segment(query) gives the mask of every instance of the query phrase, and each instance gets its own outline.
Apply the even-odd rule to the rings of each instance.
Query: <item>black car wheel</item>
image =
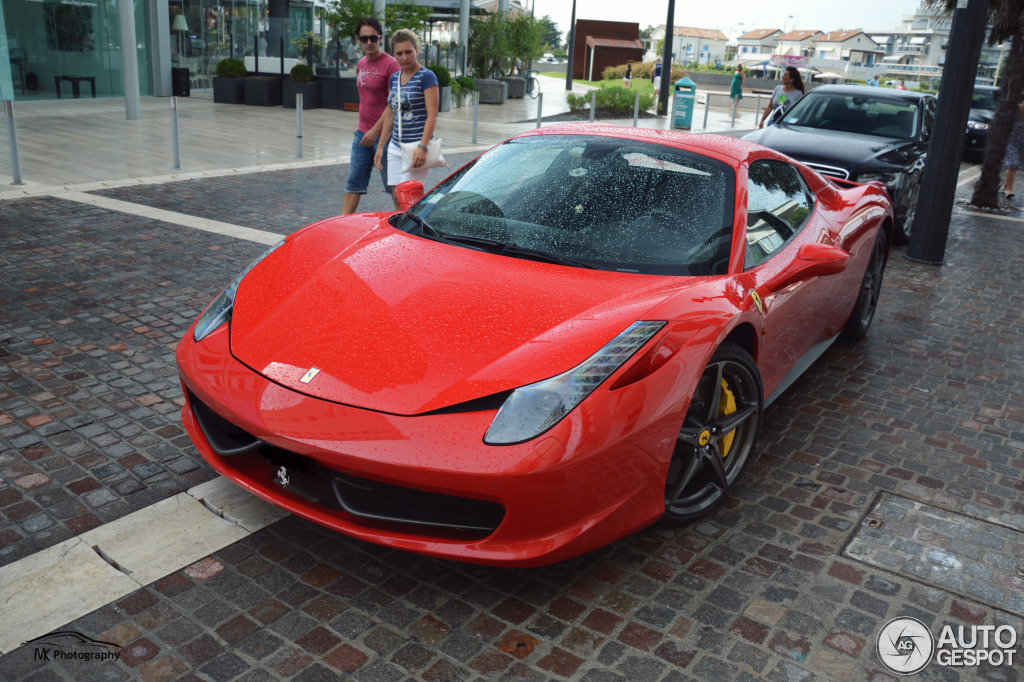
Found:
[[[896,227],[893,232],[893,238],[894,244],[900,245],[904,245],[908,244],[910,240],[911,230],[915,215],[919,196],[920,184],[919,185],[920,177],[916,177],[914,182],[905,201],[905,206],[902,217],[898,218]]]
[[[887,240],[884,232],[880,230],[873,244],[870,259],[862,281],[858,297],[844,331],[844,336],[851,340],[858,340],[865,337],[872,321],[877,307],[887,258]]]
[[[759,372],[749,353],[727,341],[716,352],[701,376],[680,431],[667,476],[665,490],[665,520],[672,522],[686,522],[702,516],[713,510],[725,500],[745,467],[753,450],[763,413],[763,390]]]

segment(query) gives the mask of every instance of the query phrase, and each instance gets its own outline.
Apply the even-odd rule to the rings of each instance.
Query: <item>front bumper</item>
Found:
[[[685,404],[668,411],[649,397],[652,392],[646,381],[614,391],[600,388],[550,431],[524,444],[489,447],[481,439],[497,410],[415,416],[390,415],[312,398],[275,384],[238,362],[229,352],[227,324],[196,345],[189,334],[178,344],[177,359],[186,398],[181,420],[202,456],[218,471],[251,492],[297,515],[357,538],[420,553],[479,563],[524,566],[552,563],[595,549],[652,523],[663,513],[664,481]],[[212,431],[227,429],[218,420],[236,428],[235,439],[220,440]],[[280,467],[290,484],[281,486]],[[238,454],[225,454],[237,444]]]

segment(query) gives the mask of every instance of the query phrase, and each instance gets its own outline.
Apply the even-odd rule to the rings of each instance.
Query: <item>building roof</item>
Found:
[[[815,36],[823,34],[818,30],[795,30],[786,33],[780,37],[780,41],[803,41]]]
[[[674,26],[674,36],[699,38],[709,40],[715,40],[728,41],[727,36],[721,31],[717,29],[708,29],[680,26]]]
[[[740,36],[739,36],[738,40],[760,40],[777,33],[781,33],[780,29],[774,28],[768,28],[766,29],[755,29],[747,32]]]
[[[861,30],[857,29],[853,30],[849,30],[831,31],[823,37],[816,40],[816,42],[820,42],[841,43],[851,39],[859,35],[863,35],[871,39],[868,35]]]
[[[643,47],[639,40],[626,40],[606,38],[602,38],[591,36],[587,36],[586,41],[587,46],[592,47],[618,48],[635,49],[643,50]]]

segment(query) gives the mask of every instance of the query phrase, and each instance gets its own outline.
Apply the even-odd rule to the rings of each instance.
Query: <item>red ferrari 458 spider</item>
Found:
[[[657,521],[687,522],[711,511],[728,496],[752,456],[764,408],[843,332],[855,339],[865,335],[878,301],[893,219],[886,191],[878,184],[837,183],[772,150],[734,138],[603,126],[568,125],[545,128],[509,139],[466,165],[424,195],[419,182],[398,187],[404,212],[336,217],[298,230],[265,253],[211,303],[178,346],[177,359],[186,397],[182,420],[199,451],[222,475],[280,507],[351,536],[415,552],[481,563],[526,566],[555,562],[595,549]]]

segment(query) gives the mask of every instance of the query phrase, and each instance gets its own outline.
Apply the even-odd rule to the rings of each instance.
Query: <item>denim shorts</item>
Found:
[[[364,133],[356,131],[354,135],[351,151],[350,166],[345,192],[352,194],[360,194],[367,193],[370,179],[374,166],[373,162],[379,139],[370,147],[361,146],[360,141],[364,138]],[[385,191],[391,191],[387,181],[387,159],[385,154],[382,158],[384,169],[380,172],[382,181],[385,186]]]

